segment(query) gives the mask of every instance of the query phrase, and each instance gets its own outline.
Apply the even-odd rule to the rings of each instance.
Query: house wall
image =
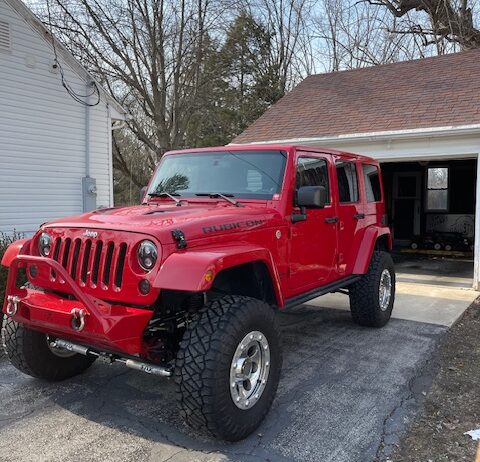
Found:
[[[10,24],[11,42],[11,51],[0,51],[0,232],[10,232],[14,229],[24,233],[33,233],[41,223],[61,216],[77,214],[83,212],[82,193],[82,179],[86,174],[86,136],[89,131],[90,165],[89,174],[97,180],[97,206],[112,206],[112,184],[109,153],[109,138],[110,122],[107,105],[104,101],[90,110],[90,129],[86,131],[86,107],[74,101],[62,86],[60,74],[52,69],[54,54],[50,45],[4,0],[0,5],[0,19]],[[86,84],[66,63],[61,63],[70,86],[81,95],[86,93]]]

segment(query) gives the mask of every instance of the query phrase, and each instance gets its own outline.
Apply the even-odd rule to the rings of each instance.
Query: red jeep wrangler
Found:
[[[9,247],[1,263],[9,269],[4,311],[3,338],[7,353],[13,365],[26,374],[46,380],[62,380],[83,372],[98,358],[108,362],[121,362],[134,369],[166,377],[172,376],[177,388],[179,408],[188,424],[232,441],[244,438],[259,425],[271,405],[279,380],[282,361],[281,340],[274,309],[287,310],[328,292],[348,292],[353,320],[360,325],[377,327],[385,325],[391,316],[395,291],[395,273],[390,253],[392,237],[386,223],[379,164],[370,158],[330,150],[295,146],[232,146],[170,152],[163,156],[140,206],[105,209],[44,224],[32,239],[17,241]],[[20,288],[16,281],[18,268],[24,268],[30,282]]]

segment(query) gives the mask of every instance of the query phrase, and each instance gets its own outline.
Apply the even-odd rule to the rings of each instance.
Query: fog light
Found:
[[[139,289],[142,294],[145,295],[149,293],[151,287],[149,281],[145,279],[142,279],[139,284]]]
[[[35,265],[31,265],[29,270],[30,272],[30,276],[33,278],[37,277],[38,273],[38,267]]]

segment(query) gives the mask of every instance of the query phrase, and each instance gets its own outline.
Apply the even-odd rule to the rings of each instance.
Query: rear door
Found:
[[[359,182],[360,173],[360,165],[356,159],[348,157],[336,156],[335,163],[337,198],[338,203],[337,207],[338,223],[338,250],[337,273],[340,277],[349,275],[353,269],[357,253],[366,224],[364,207],[361,201]]]
[[[335,205],[332,194],[333,160],[331,155],[306,152],[298,152],[296,158],[296,166],[295,191],[302,186],[324,186],[327,191],[328,202],[324,208],[307,208],[306,213],[306,220],[290,224],[290,271],[289,286],[293,293],[297,293],[326,284],[335,278],[336,274],[333,270],[335,266],[337,239],[337,222],[335,210]],[[301,212],[295,206],[293,210],[296,214]]]
[[[383,200],[383,188],[381,182],[380,168],[373,163],[363,162],[361,163],[363,177],[364,201],[365,225],[374,225],[382,222],[385,211]]]

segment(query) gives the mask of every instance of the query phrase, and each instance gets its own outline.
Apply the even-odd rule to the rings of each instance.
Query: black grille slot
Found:
[[[127,246],[124,242],[120,245],[120,249],[116,268],[115,273],[115,286],[119,288],[121,288],[123,279],[123,273],[125,261],[126,256]]]
[[[59,260],[61,246],[62,242],[61,238],[56,238],[54,245],[54,249],[52,257],[54,260],[58,262]],[[51,277],[54,279],[56,279],[56,271],[52,269],[51,272]]]
[[[99,241],[96,247],[94,260],[92,272],[92,283],[96,285],[98,281],[99,268],[100,266],[100,261],[103,245],[102,241]]]
[[[81,267],[81,281],[85,284],[87,279],[88,271],[88,267],[90,256],[92,246],[92,242],[91,240],[87,240],[85,245],[85,249],[84,253],[83,260]]]
[[[55,241],[55,246],[53,255],[53,259],[57,261],[58,263],[59,259],[60,252],[61,246],[61,238],[57,238]]]
[[[103,275],[103,283],[107,286],[108,286],[110,281],[111,269],[113,257],[114,247],[114,243],[112,242],[111,241],[108,245]]]
[[[75,241],[73,255],[72,266],[71,275],[74,280],[75,280],[77,274],[77,270],[80,251],[81,241],[80,239],[76,239]]]
[[[68,260],[70,249],[71,244],[71,240],[72,239],[68,238],[65,241],[64,250],[63,252],[62,265],[66,270],[67,268]]]

